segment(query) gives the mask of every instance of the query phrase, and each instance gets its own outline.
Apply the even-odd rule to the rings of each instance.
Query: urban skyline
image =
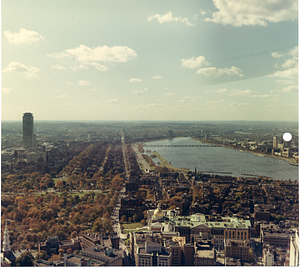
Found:
[[[174,1],[171,7],[168,1],[160,2],[152,0],[151,5],[146,1],[109,1],[93,2],[83,5],[81,0],[73,2],[71,8],[67,2],[46,2],[32,1],[21,3],[17,1],[2,1],[2,121],[18,121],[24,112],[33,112],[36,121],[47,120],[155,120],[160,121],[231,120],[298,121],[298,43],[298,10],[297,1],[278,1],[274,3],[263,3],[259,1],[237,1],[231,6],[229,1],[207,0],[203,1]]]

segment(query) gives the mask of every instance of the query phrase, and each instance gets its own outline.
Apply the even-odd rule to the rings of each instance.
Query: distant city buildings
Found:
[[[35,141],[34,134],[34,121],[33,114],[31,113],[24,113],[23,116],[23,147],[27,149],[35,147],[34,146]]]

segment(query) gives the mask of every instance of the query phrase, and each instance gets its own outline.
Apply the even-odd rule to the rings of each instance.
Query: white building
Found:
[[[273,266],[275,265],[274,260],[274,251],[269,247],[263,249],[263,262],[264,266]]]
[[[291,236],[290,241],[290,266],[299,266],[299,231],[297,230],[295,234],[295,236]]]

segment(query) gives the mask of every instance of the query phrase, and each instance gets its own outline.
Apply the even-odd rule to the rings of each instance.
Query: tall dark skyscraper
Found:
[[[33,148],[34,146],[34,125],[33,114],[31,113],[24,113],[23,116],[23,147],[26,148]]]

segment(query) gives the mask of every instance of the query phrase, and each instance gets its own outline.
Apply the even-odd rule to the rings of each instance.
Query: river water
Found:
[[[259,176],[266,176],[278,180],[294,180],[298,179],[298,167],[290,165],[287,161],[268,157],[263,157],[250,153],[223,147],[144,147],[145,151],[147,150],[156,151],[176,168],[185,168],[194,171],[197,167],[197,171],[204,172],[218,173],[219,172],[227,172],[232,174],[225,174],[219,173],[220,175],[243,176],[242,174],[249,174]],[[201,143],[188,137],[170,139],[150,142],[145,145],[200,145]],[[158,159],[152,159],[157,165]],[[144,153],[149,155],[152,153]]]

